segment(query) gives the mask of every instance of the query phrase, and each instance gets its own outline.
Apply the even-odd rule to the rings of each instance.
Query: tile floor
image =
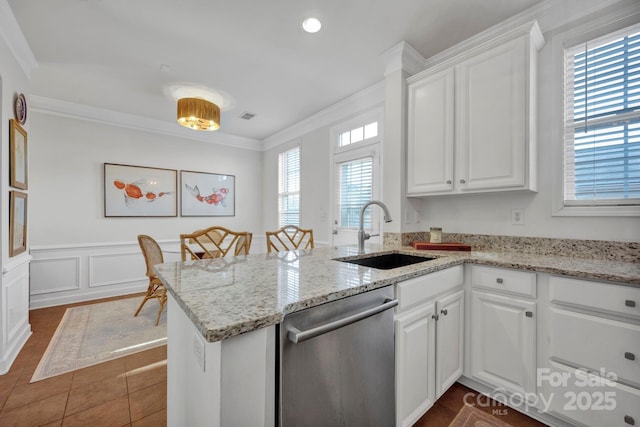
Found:
[[[30,321],[33,333],[7,374],[0,376],[0,427],[46,426],[139,427],[157,427],[166,426],[166,346],[156,348],[30,384],[31,377],[62,317],[66,308],[89,303],[80,303],[30,311]],[[476,392],[456,382],[413,427],[447,427],[455,417],[464,404],[466,393],[473,393],[473,397],[466,397],[467,402],[488,402],[484,397],[477,398]],[[480,408],[515,427],[540,427],[544,425],[514,410],[492,401],[487,405]],[[111,298],[88,302],[94,303],[117,299]]]
[[[474,404],[478,408],[500,420],[514,427],[544,427],[545,425],[515,410],[503,405],[476,392],[456,382],[445,394],[438,399],[425,415],[415,423],[413,427],[448,427],[465,403]]]
[[[115,427],[126,426],[137,427],[150,426],[157,427],[166,425],[166,346],[156,348],[30,384],[30,379],[67,307],[83,304],[73,304],[29,311],[32,334],[8,373],[0,376],[0,426],[70,426]],[[102,299],[90,303],[104,302],[111,299]]]

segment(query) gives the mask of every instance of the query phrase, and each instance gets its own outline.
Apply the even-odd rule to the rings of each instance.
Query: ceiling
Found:
[[[261,140],[383,79],[385,67],[378,55],[404,40],[426,58],[540,2],[534,0],[173,0],[8,0],[9,4],[39,65],[33,72],[30,94],[175,123],[176,105],[171,89],[177,86],[205,88],[222,98],[221,130],[229,134]],[[309,15],[317,16],[324,24],[320,33],[308,34],[301,29],[300,22]],[[255,117],[249,121],[239,118],[242,112],[254,113]]]

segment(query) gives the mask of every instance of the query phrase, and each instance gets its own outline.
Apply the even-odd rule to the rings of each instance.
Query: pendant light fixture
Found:
[[[214,131],[220,128],[220,109],[216,104],[201,98],[179,98],[177,104],[177,120],[180,125],[196,130]]]

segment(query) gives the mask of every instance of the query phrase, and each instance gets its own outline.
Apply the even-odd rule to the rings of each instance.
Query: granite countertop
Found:
[[[469,263],[547,273],[596,280],[611,281],[640,287],[640,265],[636,263],[502,252],[463,252],[415,250],[409,247],[392,250],[378,245],[366,245],[366,252],[400,252],[437,258],[428,262],[387,270],[381,270],[333,260],[337,258],[368,256],[358,255],[356,246],[326,247],[305,251],[296,251],[161,264],[156,266],[159,276],[177,302],[208,341],[213,342],[264,327],[280,323],[284,315],[326,302],[346,297],[454,266]]]

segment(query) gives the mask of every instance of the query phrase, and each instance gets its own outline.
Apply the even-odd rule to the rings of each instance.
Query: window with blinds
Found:
[[[358,229],[360,210],[365,203],[372,200],[373,194],[373,157],[367,157],[339,164],[338,173],[339,209],[340,227],[350,229]],[[366,230],[370,230],[372,226],[372,209],[366,209],[363,223]]]
[[[621,31],[565,50],[565,109],[564,164],[564,206],[633,205],[640,205],[640,24]]]
[[[288,225],[295,225],[299,226],[300,212],[300,151],[298,147],[279,153],[279,165],[278,206],[279,228]]]

